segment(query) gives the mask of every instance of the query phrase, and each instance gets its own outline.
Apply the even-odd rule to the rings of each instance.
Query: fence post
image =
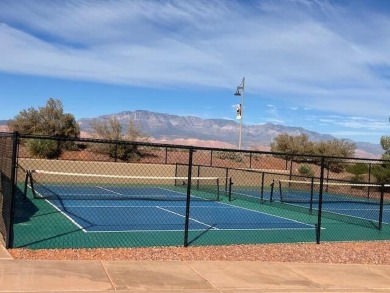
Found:
[[[115,151],[114,158],[114,162],[117,162],[117,157],[118,145],[118,141],[116,141],[115,144]]]
[[[193,149],[192,146],[189,150],[188,172],[187,181],[187,190],[186,207],[185,222],[184,241],[184,247],[188,247],[189,243],[188,241],[189,227],[190,206],[191,187],[192,171],[192,169]]]
[[[60,138],[58,137],[56,138],[57,142],[57,146],[56,159],[59,160],[60,152]]]
[[[380,203],[379,218],[378,229],[381,230],[382,230],[383,215],[384,201],[384,196],[385,184],[381,184],[381,188],[380,186],[381,192]]]
[[[368,181],[370,185],[371,183],[371,169],[372,165],[373,164],[369,163],[368,172]],[[370,187],[369,185],[367,192],[367,198],[371,197],[370,196]]]
[[[286,155],[285,160],[285,170],[288,170],[288,155]]]
[[[318,212],[318,216],[316,228],[316,243],[319,244],[320,244],[321,234],[321,227],[322,213],[323,193],[324,178],[325,158],[323,157],[321,157],[321,165],[320,180],[319,197]]]
[[[168,147],[165,147],[165,164],[167,164],[168,160]]]
[[[6,248],[10,248],[12,247],[13,237],[13,230],[14,208],[14,200],[16,193],[16,183],[17,161],[18,148],[19,138],[19,133],[14,131],[12,139],[12,144],[11,171],[11,194],[9,199],[10,201],[9,205],[10,209],[9,218],[7,222],[8,222],[8,226],[6,229],[8,232],[6,236],[7,237],[6,242]]]
[[[249,157],[249,169],[252,169],[252,152],[250,152]]]
[[[292,155],[290,163],[289,179],[291,182],[292,178],[293,164],[293,160],[294,158]],[[291,184],[289,181],[289,186],[290,188]]]

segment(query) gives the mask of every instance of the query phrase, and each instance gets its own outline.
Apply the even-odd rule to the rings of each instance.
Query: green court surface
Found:
[[[14,205],[13,236],[12,248],[24,247],[34,249],[59,248],[99,248],[171,246],[183,246],[185,234],[184,227],[184,217],[185,203],[172,202],[163,204],[155,201],[130,201],[133,206],[135,202],[139,207],[126,209],[125,205],[120,207],[126,212],[128,217],[119,218],[117,203],[104,201],[106,205],[112,204],[112,210],[98,205],[96,201],[86,202],[84,210],[95,215],[102,211],[108,209],[102,221],[94,224],[95,218],[87,218],[86,212],[76,214],[70,205],[75,203],[63,201],[60,205],[43,199],[34,199],[30,190],[24,199],[22,191],[18,190]],[[222,194],[219,202],[206,203],[197,207],[197,203],[191,202],[190,218],[193,222],[188,233],[188,245],[223,245],[246,244],[316,242],[316,226],[318,218],[317,213],[309,214],[304,208],[292,208],[291,206],[275,203],[236,199],[229,201],[227,195]],[[363,241],[390,240],[390,224],[384,223],[381,230],[369,221],[349,221],[347,217],[327,217],[326,212],[322,218],[321,233],[321,241]],[[131,214],[141,209],[146,212],[142,215],[149,227],[141,230],[142,220],[136,228],[122,229],[102,229],[109,216],[120,219],[120,226],[126,221],[126,225],[131,227],[133,219]],[[168,214],[177,219],[172,229],[165,228],[163,221]],[[196,226],[194,223],[201,222],[201,216],[206,215],[210,218],[208,225]],[[85,228],[87,220],[93,226],[99,226],[99,230],[89,230]],[[155,217],[156,207],[164,212],[163,216]],[[164,229],[155,229],[153,225],[161,224]],[[223,223],[212,222],[221,220]]]

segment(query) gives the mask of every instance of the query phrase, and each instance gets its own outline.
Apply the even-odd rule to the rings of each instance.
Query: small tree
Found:
[[[312,177],[314,176],[314,172],[309,164],[305,163],[303,164],[301,164],[298,169],[299,174],[303,176]]]
[[[372,174],[376,179],[378,183],[382,184],[386,184],[390,183],[390,136],[382,136],[380,142],[381,145],[384,151],[385,151],[383,155],[382,154],[382,159],[385,160],[381,165],[374,166],[372,169]]]
[[[144,141],[149,138],[139,130],[131,119],[129,122],[125,133],[121,124],[119,120],[114,116],[105,122],[96,120],[96,119],[92,121],[91,126],[93,128],[95,137],[98,138],[116,141],[115,145],[111,144],[102,144],[95,148],[95,151],[109,155],[112,158],[116,158],[125,161],[132,159],[136,159],[140,158],[141,154],[138,149],[137,145],[132,144],[124,141]]]
[[[364,181],[364,174],[366,174],[369,172],[369,168],[367,165],[367,164],[362,163],[358,163],[356,164],[347,166],[346,169],[347,172],[353,174],[352,178],[351,176],[351,181],[355,183],[360,183]]]
[[[292,136],[285,133],[277,136],[271,144],[271,152],[280,152],[289,154],[291,159],[294,155],[301,154],[313,154],[313,148],[314,144],[309,141],[309,137],[304,134],[297,136]]]
[[[22,134],[32,134],[55,136],[66,138],[77,138],[80,134],[79,126],[72,114],[64,113],[61,101],[50,98],[44,107],[40,107],[36,109],[32,107],[26,110],[22,110],[15,118],[9,121],[8,126],[13,131],[17,131]],[[62,149],[67,149],[72,147],[75,145],[71,143],[62,144],[59,148],[55,142],[48,140],[36,139],[28,140],[27,147],[32,155],[43,158],[49,158],[56,157]]]
[[[382,154],[382,159],[385,160],[390,160],[390,136],[382,136],[380,140],[380,143],[384,151],[385,151],[383,155]]]
[[[55,136],[78,138],[80,134],[79,126],[72,114],[64,113],[61,101],[50,98],[44,107],[39,107],[38,109],[30,108],[26,110],[22,110],[15,118],[9,121],[8,125],[11,130],[16,131],[22,134],[37,134]]]

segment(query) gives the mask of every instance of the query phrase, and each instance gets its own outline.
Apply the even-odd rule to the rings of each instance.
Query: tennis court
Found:
[[[102,232],[165,231],[183,231],[183,226],[186,213],[186,192],[180,188],[164,187],[149,187],[97,186],[46,185],[37,187],[34,192],[61,213],[65,219],[70,221],[84,232]],[[218,230],[255,230],[278,229],[313,229],[313,226],[292,219],[288,219],[258,211],[232,205],[227,203],[211,200],[212,195],[204,196],[205,192],[201,191],[194,195],[191,199],[191,212],[189,223],[191,231]],[[92,208],[94,212],[90,212]]]
[[[326,215],[342,216],[347,217],[351,220],[364,221],[370,222],[379,225],[390,223],[390,202],[386,200],[381,201],[381,193],[377,190],[379,186],[373,184],[329,183],[325,185],[322,197],[322,212],[326,212]],[[318,182],[287,180],[278,180],[278,186],[272,188],[244,188],[233,190],[231,198],[245,198],[249,200],[262,202],[267,201],[283,206],[287,209],[293,207],[301,208],[303,212],[307,210],[310,214],[314,211],[318,211],[319,207],[319,186]],[[369,188],[372,192],[367,192]]]
[[[121,247],[175,245],[181,245],[187,232],[189,244],[202,245],[248,243],[312,242],[315,238],[317,227],[317,216],[307,212],[311,208],[316,209],[315,196],[309,196],[307,190],[294,188],[294,199],[287,200],[289,194],[282,195],[267,186],[247,186],[231,185],[227,192],[221,191],[221,177],[192,177],[189,200],[187,177],[110,176],[95,174],[71,174],[37,170],[28,174],[26,184],[26,197],[20,204],[19,210],[33,210],[32,215],[21,215],[20,225],[15,225],[15,231],[20,234],[24,233],[24,241],[14,245],[35,248],[94,247]],[[378,207],[369,202],[355,203],[341,200],[342,196],[336,196],[336,200],[323,202],[323,210],[347,217],[348,221],[342,218],[324,220],[323,230],[332,225],[341,223],[361,236],[362,239],[372,239],[378,230],[351,223],[350,219],[363,219],[368,222],[378,223]],[[389,222],[389,209],[383,210],[383,225]],[[40,234],[34,233],[39,228]]]

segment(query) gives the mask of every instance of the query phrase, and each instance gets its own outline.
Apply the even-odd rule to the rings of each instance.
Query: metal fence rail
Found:
[[[67,139],[56,137],[21,135],[19,140],[11,140],[14,135],[7,134],[7,139],[0,140],[0,148],[7,148],[9,154],[16,153],[18,141],[18,169],[8,155],[0,158],[8,162],[1,170],[7,172],[10,183],[15,182],[14,191],[8,192],[7,203],[3,202],[2,219],[6,219],[0,227],[9,247],[50,248],[113,247],[217,245],[335,241],[390,240],[390,186],[376,177],[377,170],[390,162],[352,158],[336,158],[306,155],[302,156],[277,153],[204,148],[140,142],[128,142],[91,139]]]

